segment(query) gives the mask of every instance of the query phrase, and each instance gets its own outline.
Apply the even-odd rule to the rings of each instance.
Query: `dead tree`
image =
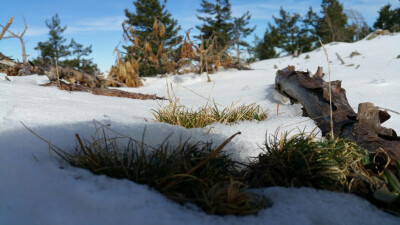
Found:
[[[30,56],[26,54],[25,41],[24,43],[23,37],[26,32],[28,28],[27,23],[26,25],[26,21],[24,17],[25,16],[21,16],[23,17],[25,27],[22,33],[15,33],[7,29],[7,32],[11,34],[10,36],[6,36],[2,38],[4,39],[15,38],[19,39],[19,40],[21,44],[22,51],[22,55],[23,63],[26,64],[27,62],[27,57]],[[2,27],[4,28],[3,25]]]
[[[289,98],[292,103],[300,103],[303,107],[303,114],[314,120],[324,136],[329,134],[331,130],[329,95],[329,84],[331,87],[331,91],[333,122],[333,132],[335,137],[347,138],[354,141],[363,146],[371,152],[385,151],[392,160],[391,163],[395,163],[395,160],[400,160],[400,139],[394,130],[380,126],[382,123],[388,120],[390,116],[386,110],[382,111],[371,103],[360,103],[358,109],[358,113],[355,113],[347,100],[345,89],[341,88],[341,81],[326,82],[320,77],[321,71],[314,75],[308,72],[295,71],[295,66],[290,66],[277,72],[275,83],[275,89],[281,94]]]

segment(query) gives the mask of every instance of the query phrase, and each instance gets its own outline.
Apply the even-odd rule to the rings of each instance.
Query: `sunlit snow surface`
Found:
[[[327,80],[328,71],[326,57],[321,48],[310,53],[306,53],[297,58],[286,57],[253,63],[251,71],[221,71],[211,76],[212,82],[207,84],[206,77],[192,74],[162,78],[147,78],[145,87],[134,89],[126,88],[122,90],[167,96],[166,82],[172,83],[174,91],[181,103],[189,107],[197,108],[206,105],[208,97],[221,105],[257,103],[269,110],[270,117],[263,122],[247,121],[231,125],[213,124],[204,128],[186,129],[177,126],[155,122],[151,112],[168,101],[138,100],[93,95],[85,93],[61,91],[51,87],[40,87],[39,84],[49,82],[45,76],[10,77],[11,82],[5,80],[5,75],[0,73],[0,224],[8,225],[17,224],[165,224],[400,224],[400,218],[384,213],[366,201],[353,195],[302,188],[288,188],[276,187],[253,190],[271,199],[274,205],[255,216],[240,217],[230,216],[223,217],[207,215],[193,206],[182,206],[166,199],[158,192],[126,180],[117,180],[101,176],[96,176],[87,171],[66,165],[53,153],[49,153],[48,145],[34,136],[22,126],[21,122],[52,143],[67,151],[72,151],[75,145],[74,134],[78,133],[83,137],[89,138],[95,131],[95,120],[109,125],[115,131],[140,140],[145,129],[145,143],[155,146],[161,144],[168,135],[172,135],[168,140],[171,146],[190,138],[191,142],[212,141],[217,145],[236,132],[241,131],[241,135],[235,138],[225,149],[237,160],[247,161],[261,152],[266,136],[273,135],[278,128],[282,132],[289,131],[294,134],[301,131],[310,132],[316,127],[313,121],[301,116],[301,106],[281,103],[277,115],[277,103],[282,100],[273,90],[276,69],[292,65],[297,69],[314,71],[323,65]],[[334,43],[326,45],[329,55],[331,80],[343,80],[349,103],[357,110],[358,103],[369,101],[381,107],[400,112],[400,59],[395,58],[400,54],[400,35],[378,37],[372,41],[365,40],[355,43]],[[400,116],[391,112],[392,118],[383,125],[400,131]],[[347,63],[343,66],[336,57],[336,51]],[[352,51],[358,51],[361,55],[352,58],[348,57]],[[311,57],[305,60],[307,54]]]

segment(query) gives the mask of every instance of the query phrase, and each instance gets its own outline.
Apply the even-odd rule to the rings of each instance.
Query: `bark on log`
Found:
[[[372,152],[383,150],[393,159],[400,160],[400,140],[395,131],[381,126],[381,124],[389,119],[390,115],[385,111],[380,110],[371,103],[360,103],[357,115],[347,101],[346,92],[341,86],[341,81],[331,81],[333,124],[333,129],[335,137],[347,138],[356,142]],[[317,74],[313,75],[309,72],[295,71],[295,66],[290,66],[277,72],[275,83],[275,89],[281,94],[289,98],[292,103],[300,103],[303,107],[303,114],[314,120],[324,136],[330,133],[331,129],[330,123],[329,82],[325,82],[321,77],[321,69],[318,69]]]
[[[156,96],[157,95],[152,95],[137,93],[123,91],[114,89],[96,88],[97,87],[92,88],[86,87],[82,85],[74,84],[69,84],[65,82],[61,81],[60,82],[54,81],[49,83],[41,85],[41,86],[50,87],[57,87],[62,90],[70,91],[89,92],[95,95],[112,96],[117,97],[121,97],[134,99],[147,100],[166,100],[165,98]]]

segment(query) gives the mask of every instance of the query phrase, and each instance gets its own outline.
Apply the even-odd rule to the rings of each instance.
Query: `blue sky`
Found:
[[[15,0],[3,0],[8,2],[0,6],[0,24],[5,24],[11,16],[16,16],[10,30],[14,32],[22,31],[24,26],[21,14],[25,17],[29,27],[25,36],[27,52],[31,57],[35,57],[39,54],[34,48],[39,41],[46,41],[48,30],[44,23],[58,12],[62,24],[68,26],[64,36],[69,40],[73,38],[78,42],[86,46],[92,45],[93,52],[91,56],[102,71],[108,70],[115,60],[113,50],[121,40],[122,34],[121,24],[124,18],[124,8],[134,11],[133,0]],[[231,0],[233,16],[239,16],[249,10],[252,15],[251,25],[257,25],[256,31],[249,37],[250,42],[256,34],[261,37],[265,31],[268,23],[272,21],[272,15],[277,16],[281,6],[287,11],[305,14],[311,5],[315,11],[320,11],[321,0],[304,1],[300,0],[283,0],[279,1],[265,0]],[[201,23],[196,18],[196,9],[200,8],[200,0],[167,0],[167,8],[182,27],[182,32]],[[370,27],[377,18],[377,12],[383,5],[390,3],[395,7],[400,7],[400,2],[397,0],[341,0],[346,9],[353,9],[361,12]],[[19,41],[15,39],[0,40],[0,52],[21,60],[21,50]]]

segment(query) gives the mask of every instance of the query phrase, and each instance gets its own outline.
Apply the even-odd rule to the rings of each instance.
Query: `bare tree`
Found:
[[[4,28],[3,29],[1,33],[0,34],[0,40],[1,40],[5,33],[8,29],[12,23],[14,18],[15,17],[11,17],[5,27],[1,25],[0,26]]]
[[[25,41],[24,43],[23,37],[26,32],[28,28],[27,23],[26,25],[26,21],[24,17],[25,16],[22,16],[24,21],[25,27],[22,33],[15,33],[9,30],[6,31],[11,34],[11,35],[3,37],[3,39],[14,38],[18,38],[20,41],[22,49],[22,55],[23,63],[26,64],[27,62],[27,57],[30,56],[26,54]],[[4,28],[1,24],[0,26],[2,26],[4,30]]]
[[[369,29],[367,24],[364,18],[360,12],[352,9],[349,9],[345,10],[345,13],[350,20],[352,21],[351,26],[353,27],[356,37],[356,39],[357,41],[368,35]]]

